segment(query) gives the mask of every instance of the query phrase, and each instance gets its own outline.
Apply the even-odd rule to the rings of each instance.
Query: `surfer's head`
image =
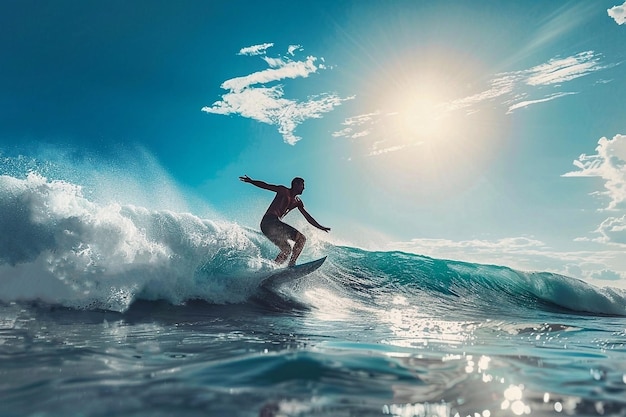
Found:
[[[296,191],[296,195],[302,193],[305,187],[304,184],[304,179],[299,177],[294,177],[291,183],[291,186],[292,190]]]

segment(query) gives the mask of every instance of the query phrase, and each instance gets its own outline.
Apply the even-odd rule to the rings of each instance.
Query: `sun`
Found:
[[[368,142],[359,139],[368,149],[368,168],[384,181],[397,181],[401,177],[406,183],[407,189],[418,190],[424,195],[444,195],[447,189],[451,194],[464,190],[474,181],[479,181],[500,148],[497,140],[501,132],[492,110],[483,108],[471,113],[454,105],[456,101],[468,95],[467,77],[458,75],[463,69],[458,66],[444,66],[456,72],[448,73],[441,70],[444,65],[439,65],[436,71],[413,66],[416,71],[409,74],[406,70],[398,71],[393,81],[377,86],[379,95],[373,96],[371,104],[377,106],[380,123],[373,129]]]
[[[409,51],[389,60],[364,77],[365,115],[359,122],[368,121],[360,126],[362,133],[352,131],[354,146],[362,152],[369,170],[387,180],[402,177],[412,178],[416,182],[420,181],[444,188],[446,183],[461,183],[481,176],[489,167],[503,145],[500,139],[507,124],[499,118],[493,106],[485,105],[469,110],[458,105],[459,101],[476,93],[487,70],[484,64],[478,60],[461,57],[454,50],[442,49],[433,50],[420,54]]]
[[[443,151],[448,147],[454,145],[454,140],[462,129],[466,119],[449,111],[449,88],[436,75],[426,79],[420,76],[418,80],[408,80],[402,87],[386,92],[384,101],[391,110],[388,127],[387,137],[390,142],[402,147],[426,147]]]
[[[411,142],[432,145],[445,139],[450,130],[446,124],[447,117],[442,103],[438,103],[435,97],[416,95],[412,95],[401,100],[403,102],[402,109],[398,111],[397,129],[400,134],[400,139],[406,142]]]

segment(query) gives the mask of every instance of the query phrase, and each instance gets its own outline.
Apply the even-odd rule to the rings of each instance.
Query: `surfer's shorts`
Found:
[[[291,226],[281,221],[277,216],[269,215],[265,215],[262,220],[260,226],[261,230],[265,236],[278,246],[280,247],[290,239],[295,241],[299,232]]]

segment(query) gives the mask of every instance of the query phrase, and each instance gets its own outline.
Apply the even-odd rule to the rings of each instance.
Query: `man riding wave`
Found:
[[[319,229],[327,232],[332,229],[322,226],[305,210],[303,202],[299,197],[305,189],[304,179],[296,176],[291,183],[291,188],[281,185],[274,185],[261,181],[252,179],[246,175],[239,177],[241,181],[251,184],[263,189],[274,191],[276,195],[267,210],[260,223],[260,227],[263,234],[279,248],[280,252],[275,259],[276,263],[281,264],[285,262],[291,253],[291,255],[288,266],[294,266],[298,257],[302,251],[306,242],[306,237],[296,229],[289,225],[281,221],[284,216],[296,207],[309,223]],[[293,247],[290,245],[289,240],[294,242]]]

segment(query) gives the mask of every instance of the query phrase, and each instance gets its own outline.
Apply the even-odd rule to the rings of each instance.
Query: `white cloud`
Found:
[[[248,47],[243,48],[239,51],[239,55],[247,55],[251,56],[264,54],[266,50],[274,45],[273,43],[265,43],[263,44],[255,45]]]
[[[287,79],[306,78],[310,75],[325,67],[316,64],[317,58],[309,55],[304,61],[293,61],[288,59],[263,56],[262,58],[271,68],[244,76],[231,79],[222,83],[221,88],[228,90],[221,100],[202,108],[203,112],[225,115],[236,114],[278,127],[279,132],[286,143],[293,145],[302,138],[295,135],[295,130],[299,124],[310,118],[320,118],[323,114],[331,111],[344,101],[352,98],[341,98],[331,93],[324,93],[304,101],[285,98],[282,84],[267,87],[267,84]],[[266,50],[274,44],[267,43],[242,49],[239,55],[264,55]],[[289,48],[290,56],[295,51],[301,49],[299,45],[295,45]]]
[[[271,67],[269,68],[281,68],[286,66],[287,64],[288,63],[281,58],[273,58],[265,56],[261,58]]]
[[[301,45],[291,45],[288,47],[288,51],[289,55],[294,56],[294,52],[298,50],[302,50],[302,49]]]
[[[592,193],[607,198],[608,203],[604,210],[623,211],[626,207],[626,135],[618,134],[611,139],[601,138],[596,149],[597,154],[593,155],[582,154],[573,163],[579,170],[566,173],[562,177],[597,177],[602,179],[604,190]],[[626,249],[626,214],[621,216],[612,216],[605,219],[594,232],[597,237],[593,238],[579,238],[578,241],[589,241]]]
[[[622,245],[626,246],[626,214],[621,217],[610,217],[603,221],[596,231],[601,235],[600,242]]]
[[[222,101],[217,102],[211,107],[203,107],[203,111],[210,113],[226,115],[233,114],[238,114],[244,117],[256,120],[260,122],[276,126],[286,143],[294,144],[301,139],[294,134],[296,127],[306,119],[321,117],[323,113],[329,112],[336,106],[340,105],[343,99],[331,94],[317,97],[305,102],[299,102],[283,98],[283,93],[281,85],[269,88],[245,88],[241,91],[228,93],[222,96]]]
[[[608,15],[615,20],[615,22],[619,25],[625,24],[626,22],[626,2],[620,6],[615,6],[607,10]]]
[[[566,173],[563,177],[600,177],[604,182],[604,191],[597,193],[599,194],[608,197],[609,202],[606,209],[610,210],[614,210],[626,207],[626,135],[619,134],[610,139],[604,137],[599,140],[596,149],[597,154],[593,155],[582,154],[578,159],[573,162],[579,170]]]
[[[311,74],[316,72],[319,68],[315,65],[316,57],[307,57],[306,61],[296,61],[286,62],[279,59],[263,59],[273,68],[266,70],[257,72],[246,76],[233,78],[224,82],[220,88],[234,92],[240,92],[244,89],[253,85],[260,84],[264,84],[285,79],[305,78]]]

